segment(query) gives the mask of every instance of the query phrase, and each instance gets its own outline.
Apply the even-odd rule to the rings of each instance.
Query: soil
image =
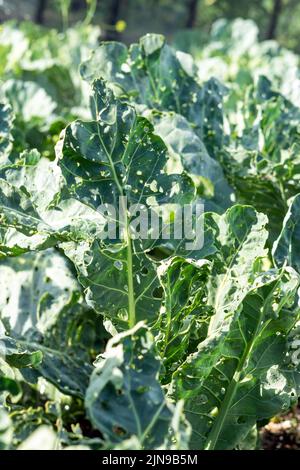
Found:
[[[274,418],[265,426],[260,430],[261,445],[264,450],[300,450],[300,403],[286,414]]]

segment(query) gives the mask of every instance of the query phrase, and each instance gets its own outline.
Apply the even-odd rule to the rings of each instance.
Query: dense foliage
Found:
[[[17,27],[9,23],[1,28],[0,189],[0,449],[28,448],[153,449],[253,449],[257,444],[258,429],[270,418],[294,406],[300,394],[300,305],[299,300],[300,268],[300,108],[293,94],[298,72],[298,58],[273,42],[257,43],[255,24],[217,22],[209,45],[194,58],[169,46],[161,35],[148,34],[130,47],[110,41],[97,45],[97,29],[87,26],[70,29],[60,35],[28,24]],[[125,210],[125,236],[111,240],[102,238],[109,217],[98,210],[100,204],[116,204],[121,195],[129,202],[167,209],[172,204],[203,203],[204,246],[192,252],[176,239],[137,239],[128,230],[132,215]],[[286,83],[285,71],[292,68],[296,80]]]

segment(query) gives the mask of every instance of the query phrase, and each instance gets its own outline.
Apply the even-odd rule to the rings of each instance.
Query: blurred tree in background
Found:
[[[253,19],[259,27],[261,39],[276,39],[282,45],[300,52],[300,43],[298,39],[300,32],[300,0],[237,0],[0,0],[0,20],[4,21],[8,19],[25,20],[31,20],[50,27],[62,28],[81,20],[90,21],[101,26],[103,39],[121,39],[128,43],[134,41],[139,37],[147,32],[158,32],[167,36],[171,40],[184,32],[187,43],[189,36],[194,39],[205,40],[212,24],[217,19],[221,18],[233,19],[239,17]],[[89,8],[89,17],[84,16]]]

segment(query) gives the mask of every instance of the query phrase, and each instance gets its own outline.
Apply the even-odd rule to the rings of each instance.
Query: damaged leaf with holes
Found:
[[[86,407],[91,420],[111,442],[118,443],[135,436],[137,437],[139,449],[168,448],[172,441],[175,447],[180,447],[181,442],[175,442],[179,438],[184,440],[189,431],[189,426],[182,416],[177,417],[179,429],[176,436],[174,426],[174,415],[180,411],[167,401],[158,380],[161,363],[154,344],[153,338],[149,331],[143,324],[139,323],[132,329],[117,335],[108,342],[105,353],[97,359],[86,396]]]
[[[115,97],[102,80],[96,80],[93,84],[93,106],[95,122],[75,122],[68,127],[58,148],[58,164],[61,169],[71,195],[94,210],[99,210],[99,205],[112,204],[118,209],[115,214],[105,214],[109,230],[110,218],[114,219],[123,213],[123,220],[117,225],[114,242],[100,236],[91,241],[87,240],[78,246],[71,242],[63,245],[64,251],[77,267],[80,281],[85,288],[89,304],[123,327],[132,326],[138,321],[145,319],[151,324],[156,319],[161,302],[160,285],[156,272],[157,262],[148,254],[155,247],[169,244],[163,240],[151,239],[148,227],[145,234],[146,240],[132,237],[130,225],[134,214],[128,213],[127,205],[133,207],[135,203],[146,209],[153,206],[153,210],[166,203],[176,203],[182,205],[193,200],[195,193],[194,185],[186,173],[176,174],[167,174],[164,170],[168,157],[167,148],[162,139],[153,133],[153,127],[149,121],[137,115],[133,107]],[[145,168],[151,168],[151,172],[145,172]]]
[[[280,86],[287,81],[271,70],[267,77],[258,77],[257,67],[263,59],[282,64],[283,52],[265,43],[261,51],[253,25],[240,20],[231,27],[221,21],[213,28],[212,43],[195,58],[171,47],[161,35],[148,34],[129,47],[115,42],[96,43],[100,32],[95,26],[70,28],[58,36],[39,27],[3,25],[0,32],[2,43],[0,109],[0,449],[59,449],[128,450],[246,449],[259,447],[260,428],[269,419],[294,407],[300,395],[299,219],[299,102]],[[195,245],[187,235],[176,238],[176,205],[191,208],[187,218],[196,223],[194,237],[201,242]],[[221,76],[220,67],[225,67],[224,84],[212,77]],[[147,213],[159,224],[153,229]],[[133,208],[140,203],[140,220]],[[289,66],[285,74],[294,77]],[[91,46],[96,48],[89,58]]]
[[[258,276],[251,289],[239,306],[233,316],[222,323],[216,331],[199,344],[197,351],[189,356],[173,377],[173,398],[184,398],[186,415],[192,425],[193,431],[190,446],[195,449],[233,449],[245,438],[257,421],[271,417],[295,404],[299,393],[299,372],[292,358],[291,338],[299,316],[299,302],[296,294],[299,283],[299,275],[290,267],[278,271],[274,270]]]
[[[61,391],[75,396],[84,397],[92,367],[92,360],[105,343],[106,334],[102,328],[101,323],[92,310],[87,307],[82,298],[79,286],[66,260],[60,255],[52,250],[47,250],[38,254],[30,254],[20,257],[8,259],[0,265],[0,281],[2,287],[0,297],[0,333],[1,354],[7,364],[13,368],[17,368],[25,378],[35,383],[39,377],[43,377],[58,387]],[[95,329],[99,330],[96,338]],[[27,368],[31,368],[30,375]]]
[[[197,133],[213,156],[217,154],[225,140],[223,125],[222,101],[227,89],[217,80],[213,77],[201,86],[196,79],[196,67],[191,56],[177,51],[167,45],[163,36],[156,34],[147,34],[140,39],[139,43],[131,45],[129,49],[123,44],[115,42],[102,43],[94,52],[88,60],[81,65],[81,73],[84,79],[90,81],[102,77],[116,90],[118,94],[126,96],[139,107],[146,107],[163,111],[172,111],[185,117],[195,128]]]

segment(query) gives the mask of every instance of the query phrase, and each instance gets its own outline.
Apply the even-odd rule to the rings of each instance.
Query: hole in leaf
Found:
[[[125,429],[119,426],[113,426],[113,432],[119,436],[125,436],[127,433]]]
[[[136,392],[142,394],[148,391],[149,389],[149,387],[147,386],[142,386],[142,385],[138,387],[136,391],[138,391]]]
[[[152,292],[152,296],[155,298],[160,299],[163,297],[163,288],[161,287],[156,287]]]
[[[149,272],[149,270],[145,267],[144,266],[141,270],[141,274],[144,276],[146,276]]]
[[[247,421],[245,416],[240,416],[239,418],[238,416],[237,423],[240,424],[245,424],[246,422]]]
[[[165,259],[169,257],[172,253],[171,250],[168,249],[164,247],[156,247],[147,253],[150,258],[154,260],[160,261]]]

